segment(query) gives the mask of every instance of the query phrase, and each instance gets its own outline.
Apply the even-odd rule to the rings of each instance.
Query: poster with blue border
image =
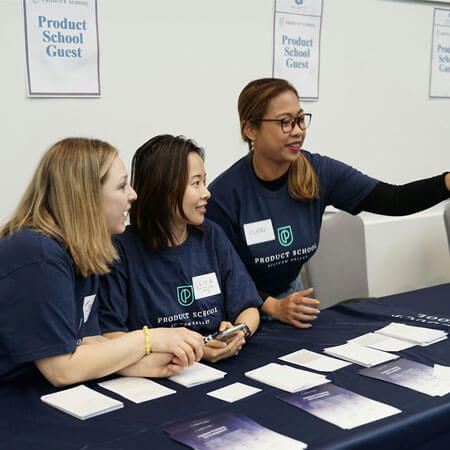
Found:
[[[273,77],[282,78],[287,80],[296,87],[302,100],[317,100],[319,96],[320,39],[323,0],[275,0],[273,35]]]
[[[101,96],[99,68],[99,45],[97,7],[97,0],[23,0],[27,77],[27,92],[29,97],[97,97]]]

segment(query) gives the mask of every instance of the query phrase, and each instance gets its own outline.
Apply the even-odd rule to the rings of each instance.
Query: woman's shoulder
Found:
[[[3,262],[7,262],[8,269],[13,270],[25,265],[36,263],[54,262],[71,264],[69,255],[63,246],[55,239],[41,232],[33,230],[29,228],[24,228],[4,237],[0,241],[0,261],[2,261],[1,267],[2,271],[5,269]]]
[[[246,179],[245,174],[248,169],[249,165],[248,154],[237,161],[231,166],[219,175],[212,181],[208,187],[208,189],[212,190],[216,190],[226,186],[230,186],[232,182],[240,182],[238,181]]]
[[[206,218],[202,226],[202,227],[207,230],[204,234],[206,239],[208,239],[217,243],[218,241],[222,242],[224,241],[229,242],[228,238],[220,225],[212,220]]]
[[[339,174],[342,170],[347,169],[351,169],[351,167],[344,163],[334,158],[329,156],[316,153],[312,153],[308,151],[302,149],[302,153],[312,166],[316,173],[319,178],[327,177],[335,174]]]
[[[134,226],[128,225],[123,233],[114,235],[112,236],[112,240],[118,252],[121,259],[127,255],[132,259],[143,253],[147,254],[147,253],[144,241],[140,234],[138,229]]]

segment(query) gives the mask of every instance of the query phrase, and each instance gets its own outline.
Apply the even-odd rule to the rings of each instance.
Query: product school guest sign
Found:
[[[97,15],[97,0],[23,0],[24,10],[28,97],[100,97],[98,30]]]
[[[275,0],[274,27],[273,72],[274,77],[287,79],[296,87],[302,100],[316,100],[319,96],[319,75],[320,39],[322,8],[322,0]]]

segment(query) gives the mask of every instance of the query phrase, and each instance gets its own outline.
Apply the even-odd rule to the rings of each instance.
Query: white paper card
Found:
[[[226,374],[226,372],[221,371],[200,363],[196,362],[191,366],[186,368],[179,374],[169,377],[169,379],[177,383],[187,387],[191,387],[223,378]]]
[[[230,403],[252,395],[263,390],[261,389],[237,382],[232,384],[216,390],[207,393],[207,395],[211,396]]]
[[[398,359],[399,356],[386,352],[362,346],[362,345],[352,343],[348,343],[339,346],[329,347],[324,349],[324,352],[331,355],[366,367],[370,367],[378,365],[391,360]]]
[[[215,295],[221,293],[216,274],[215,272],[210,273],[198,276],[192,278],[195,300]]]
[[[434,364],[433,374],[433,378],[443,379],[448,380],[450,380],[450,367],[437,364]]]
[[[96,294],[88,296],[87,296],[84,298],[83,309],[84,323],[86,323],[88,319],[94,302],[96,297]]]
[[[256,369],[246,372],[245,376],[255,380],[286,391],[291,393],[323,384],[330,381],[323,375],[317,374],[285,365],[274,363],[270,363],[266,365]]]
[[[275,240],[275,236],[271,219],[264,220],[245,224],[243,225],[246,241],[248,246],[261,243]]]
[[[392,322],[388,325],[380,329],[375,331],[375,333],[380,334],[415,343],[421,345],[429,345],[440,341],[447,338],[447,333],[441,330],[424,327],[415,326]]]
[[[315,370],[319,371],[328,372],[334,371],[344,367],[350,365],[351,363],[316,353],[305,349],[301,349],[301,350],[279,357],[279,359],[288,362],[306,367]]]
[[[446,98],[450,97],[450,13],[450,9],[434,8],[432,51],[430,77],[430,97],[435,97]]]
[[[135,403],[140,403],[176,393],[176,391],[166,387],[146,378],[136,377],[123,377],[97,383],[102,387],[122,396]]]
[[[416,345],[415,343],[404,341],[399,339],[393,338],[375,333],[367,333],[358,337],[348,340],[349,343],[354,343],[379,350],[391,352],[392,351],[401,351],[412,347]]]
[[[50,394],[42,396],[40,400],[66,413],[83,420],[105,413],[110,412],[123,407],[123,403],[119,401],[98,392],[83,385],[67,389]]]

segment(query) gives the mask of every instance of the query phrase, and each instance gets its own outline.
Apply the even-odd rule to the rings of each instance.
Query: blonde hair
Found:
[[[241,135],[244,141],[248,143],[250,152],[252,151],[251,146],[251,142],[245,132],[245,127],[249,123],[258,128],[267,110],[268,105],[271,99],[287,91],[293,92],[299,98],[297,90],[286,80],[274,78],[262,78],[251,82],[244,87],[240,94],[238,101],[238,108],[240,120]],[[305,156],[300,151],[299,156],[295,163],[291,164],[288,175],[288,189],[291,196],[296,200],[305,201],[311,200],[319,197],[319,184],[314,169]]]
[[[109,144],[100,140],[81,138],[68,138],[55,143],[42,157],[31,181],[11,219],[4,225],[0,232],[0,239],[26,226],[57,240],[65,247],[78,271],[84,276],[108,273],[108,266],[117,259],[117,253],[111,241],[103,213],[102,186],[108,175],[108,171],[117,155],[117,150]]]

